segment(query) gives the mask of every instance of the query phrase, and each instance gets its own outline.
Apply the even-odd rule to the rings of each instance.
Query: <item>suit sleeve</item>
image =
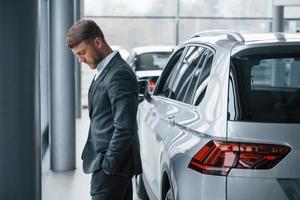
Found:
[[[112,77],[109,88],[108,93],[111,103],[111,107],[114,120],[114,132],[104,159],[102,163],[102,168],[109,173],[114,174],[120,166],[121,162],[131,145],[135,136],[137,127],[136,126],[137,99],[137,84],[135,76],[126,70],[118,70]]]

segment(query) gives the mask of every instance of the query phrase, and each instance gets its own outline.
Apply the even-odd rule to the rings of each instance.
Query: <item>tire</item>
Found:
[[[136,187],[136,193],[138,197],[142,200],[149,200],[149,198],[146,191],[142,177],[142,175],[138,175],[135,179]]]
[[[174,198],[172,189],[169,189],[165,197],[165,200],[176,200]]]

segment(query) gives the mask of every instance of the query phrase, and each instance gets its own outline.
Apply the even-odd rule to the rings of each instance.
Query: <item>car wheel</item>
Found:
[[[165,197],[165,200],[174,200],[174,198],[173,194],[172,189],[169,189]]]
[[[135,179],[136,185],[136,193],[138,197],[142,200],[149,200],[148,196],[146,192],[146,191],[142,177],[142,175],[138,175]]]

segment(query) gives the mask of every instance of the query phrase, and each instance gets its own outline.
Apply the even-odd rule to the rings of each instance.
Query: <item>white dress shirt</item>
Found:
[[[96,72],[94,79],[95,81],[98,78],[108,64],[111,60],[118,52],[119,51],[114,51],[107,56],[97,65]]]

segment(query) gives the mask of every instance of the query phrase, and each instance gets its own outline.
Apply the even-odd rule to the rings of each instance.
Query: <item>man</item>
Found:
[[[92,173],[91,184],[91,192],[92,200],[123,200],[132,199],[132,184],[131,180],[134,174],[140,174],[142,170],[139,149],[139,143],[137,133],[136,115],[137,109],[137,96],[138,92],[136,79],[135,75],[130,68],[127,63],[123,60],[118,52],[113,52],[107,43],[101,30],[94,21],[82,19],[76,22],[69,30],[66,41],[67,45],[78,58],[80,62],[83,62],[89,65],[91,69],[96,69],[96,74],[89,89],[88,100],[90,123],[88,138],[82,154],[83,164],[83,169],[85,173]]]

